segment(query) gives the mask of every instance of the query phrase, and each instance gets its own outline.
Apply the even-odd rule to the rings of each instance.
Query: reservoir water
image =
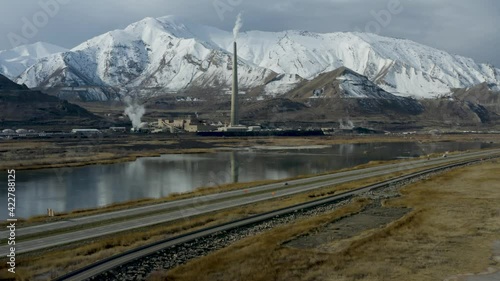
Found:
[[[80,209],[100,207],[115,203],[144,198],[160,198],[175,193],[188,192],[203,186],[214,186],[236,182],[283,179],[301,175],[314,174],[346,168],[378,160],[391,160],[399,158],[408,158],[435,153],[490,148],[493,144],[468,142],[462,143],[440,142],[438,143],[393,143],[347,144],[335,145],[323,148],[271,149],[247,149],[204,154],[167,155],[154,158],[141,158],[133,162],[108,165],[98,165],[74,168],[51,169],[27,171],[17,171],[16,210],[18,218],[25,218],[46,213],[46,208],[51,208],[58,212],[65,212]],[[0,195],[0,202],[7,202],[7,189],[2,187]],[[0,214],[2,220],[7,218],[7,208],[3,208]],[[6,174],[4,170],[1,175],[6,180]]]

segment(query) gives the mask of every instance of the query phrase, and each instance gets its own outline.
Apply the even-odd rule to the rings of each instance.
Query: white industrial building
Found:
[[[158,119],[158,127],[161,129],[170,129],[171,132],[175,132],[176,130],[180,130],[193,133],[200,132],[207,132],[214,131],[215,127],[206,124],[197,119],[188,118],[186,119],[180,119],[170,120]]]

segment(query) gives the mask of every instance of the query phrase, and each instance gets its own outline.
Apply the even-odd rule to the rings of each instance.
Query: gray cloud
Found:
[[[48,19],[47,24],[40,28],[33,38],[26,38],[28,42],[44,41],[70,48],[92,37],[114,29],[122,28],[147,16],[156,17],[173,14],[189,18],[193,21],[231,31],[237,12],[244,11],[245,17],[244,30],[255,29],[269,31],[295,29],[324,32],[364,30],[367,25],[371,31],[380,31],[380,35],[409,39],[456,54],[472,57],[480,62],[488,62],[500,67],[500,57],[497,50],[500,43],[500,1],[494,0],[419,0],[278,0],[274,1],[264,0],[132,0],[27,0],[21,1],[3,0],[0,15],[0,49],[9,49],[12,45],[8,35],[16,34],[22,37],[23,18],[33,22],[33,16],[43,10],[39,4],[54,1],[69,2],[60,6],[60,11]],[[377,30],[371,22],[375,21],[374,14],[385,14],[389,4],[395,1],[399,1],[401,12],[392,14],[390,24]],[[43,16],[37,19],[43,22]]]

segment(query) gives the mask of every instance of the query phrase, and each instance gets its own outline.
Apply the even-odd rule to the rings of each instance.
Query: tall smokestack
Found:
[[[239,112],[238,95],[239,91],[238,86],[238,75],[237,54],[237,44],[235,40],[234,45],[233,70],[233,76],[232,93],[231,114],[231,126],[238,126],[239,124]]]

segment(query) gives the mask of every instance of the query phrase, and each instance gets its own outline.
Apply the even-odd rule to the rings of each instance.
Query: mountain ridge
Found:
[[[477,64],[471,59],[454,55],[405,39],[396,39],[370,34],[352,32],[318,33],[294,30],[278,32],[249,31],[240,33],[238,38],[239,50],[240,83],[243,90],[264,86],[262,95],[279,96],[294,88],[303,79],[311,80],[321,74],[345,66],[365,76],[386,91],[395,95],[428,98],[450,93],[452,88],[464,88],[485,82],[500,84],[500,70],[488,64]],[[90,83],[96,85],[139,89],[158,88],[168,92],[188,91],[190,87],[210,87],[222,90],[230,88],[233,33],[212,27],[196,24],[174,16],[157,18],[147,18],[131,24],[124,29],[110,31],[86,41],[69,51],[44,58],[24,72],[17,81],[30,87],[83,86]],[[275,77],[295,77],[281,82]],[[105,91],[97,95],[102,99],[108,98]],[[267,87],[269,81],[274,82],[272,86]]]
[[[10,79],[16,79],[20,75],[28,68],[36,63],[40,59],[51,55],[57,53],[68,51],[68,49],[59,46],[44,42],[35,42],[37,43],[19,46],[9,50],[0,50],[0,74],[7,76]]]

